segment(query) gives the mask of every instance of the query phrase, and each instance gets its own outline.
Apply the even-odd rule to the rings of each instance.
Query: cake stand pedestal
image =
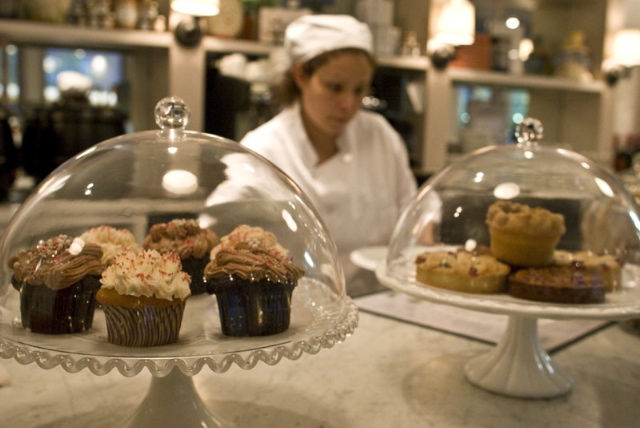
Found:
[[[235,424],[225,420],[210,411],[200,397],[195,387],[192,377],[184,374],[175,367],[167,376],[161,377],[156,376],[152,377],[150,387],[144,399],[135,412],[123,422],[123,427],[138,428],[154,428],[159,426],[216,428],[235,427]]]
[[[507,330],[499,343],[489,352],[473,359],[467,363],[464,370],[467,378],[471,383],[489,391],[514,397],[525,398],[552,398],[566,394],[572,390],[573,380],[556,364],[543,348],[539,339],[537,328],[537,318],[514,315],[509,315],[508,320]]]

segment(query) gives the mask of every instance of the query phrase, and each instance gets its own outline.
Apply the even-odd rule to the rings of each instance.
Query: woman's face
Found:
[[[303,115],[306,119],[305,124],[313,126],[316,131],[334,137],[341,133],[344,128],[361,107],[363,97],[368,93],[373,76],[374,69],[366,54],[359,52],[342,52],[330,58],[311,75],[306,75],[301,71],[300,67],[293,73],[301,92],[301,102]]]

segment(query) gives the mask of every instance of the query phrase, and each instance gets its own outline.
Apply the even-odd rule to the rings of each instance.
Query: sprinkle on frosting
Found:
[[[53,290],[59,290],[68,287],[88,275],[100,275],[105,267],[101,260],[102,250],[99,245],[83,241],[81,238],[72,238],[66,235],[59,235],[46,240],[41,240],[32,248],[21,251],[9,258],[9,267],[13,269],[15,281],[26,282],[32,285],[44,285]]]
[[[85,242],[91,242],[101,246],[103,251],[102,262],[106,265],[110,265],[113,261],[116,255],[121,251],[126,249],[138,253],[142,251],[142,247],[137,243],[134,235],[128,229],[117,229],[111,226],[107,226],[103,225],[89,229],[80,236]]]
[[[246,225],[238,225],[232,232],[221,239],[219,244],[212,249],[210,255],[210,259],[214,260],[218,252],[223,249],[228,249],[236,247],[240,243],[247,243],[249,247],[256,249],[261,248],[270,249],[274,252],[282,257],[288,257],[288,251],[279,244],[274,234],[259,227],[253,227]]]
[[[162,223],[154,224],[150,229],[149,233],[145,238],[143,242],[144,249],[152,249],[162,253],[170,252],[177,253],[182,260],[191,257],[199,259],[205,257],[218,242],[218,237],[214,232],[206,228],[201,228],[197,220],[193,219],[175,219],[167,223]]]
[[[191,279],[189,275],[181,270],[182,266],[179,256],[174,253],[161,254],[154,250],[147,250],[138,254],[128,250],[124,250],[117,255],[113,264],[103,271],[101,282],[103,288],[113,289],[122,295],[154,297],[162,299],[172,300],[176,298],[185,300],[190,294],[190,286]]]
[[[294,284],[305,272],[295,265],[290,258],[283,257],[281,253],[271,248],[259,248],[243,242],[232,248],[224,248],[217,252],[214,259],[205,267],[205,277],[208,279],[223,276],[235,276],[253,282],[267,280],[275,283]]]

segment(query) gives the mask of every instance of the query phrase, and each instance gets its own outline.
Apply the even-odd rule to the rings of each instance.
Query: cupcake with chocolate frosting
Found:
[[[84,242],[81,238],[73,238],[66,235],[61,235],[39,242],[35,246],[17,253],[8,259],[9,267],[13,270],[12,283],[15,289],[20,292],[22,326],[36,333],[59,334],[82,332],[91,329],[96,305],[95,296],[100,287],[100,276],[105,268],[101,260],[103,251],[99,245]]]
[[[191,276],[191,291],[193,295],[205,293],[204,269],[209,260],[208,256],[213,247],[218,243],[218,237],[214,232],[206,228],[201,228],[197,220],[193,219],[175,219],[167,223],[158,223],[153,225],[144,239],[142,248],[156,250],[162,254],[169,253],[179,254],[182,265],[182,269]]]
[[[293,263],[292,259],[286,256],[287,251],[279,245],[272,234],[259,228],[248,228],[243,225],[233,233],[221,240],[221,245],[212,251],[212,259],[205,269],[205,277],[207,281],[207,291],[211,294],[216,294],[222,331],[225,335],[236,336],[260,336],[280,333],[289,329],[292,293],[304,271]],[[252,236],[251,240],[243,241],[239,236]]]

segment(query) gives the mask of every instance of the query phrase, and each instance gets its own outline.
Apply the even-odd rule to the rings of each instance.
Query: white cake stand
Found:
[[[116,368],[123,376],[132,377],[147,368],[153,376],[146,396],[135,412],[117,425],[139,428],[166,426],[195,427],[221,427],[234,425],[222,417],[211,412],[199,396],[192,378],[206,366],[216,373],[224,373],[235,364],[244,369],[251,369],[261,362],[273,366],[284,358],[296,360],[306,353],[315,354],[345,340],[358,325],[358,309],[348,296],[336,296],[319,283],[303,279],[293,293],[290,329],[283,333],[269,336],[248,338],[223,336],[221,332],[219,318],[214,297],[207,295],[191,296],[187,303],[178,342],[171,345],[148,348],[127,348],[108,343],[104,315],[97,309],[92,328],[88,333],[68,335],[48,335],[32,333],[21,328],[17,319],[0,324],[0,357],[15,360],[22,364],[35,363],[45,370],[60,366],[70,374],[86,369],[97,375],[104,375]],[[8,314],[0,313],[0,320]]]
[[[537,399],[558,397],[570,392],[573,386],[573,379],[551,359],[540,343],[537,327],[537,318],[562,319],[597,319],[616,320],[640,317],[640,285],[629,279],[637,275],[629,275],[631,270],[638,270],[638,266],[626,266],[623,275],[623,286],[621,291],[608,294],[605,303],[589,305],[568,305],[537,303],[511,297],[507,295],[480,295],[456,292],[420,284],[415,281],[415,272],[414,258],[410,257],[390,264],[380,263],[375,270],[380,283],[392,289],[418,298],[468,309],[498,314],[508,315],[508,326],[500,342],[490,351],[469,361],[465,367],[465,375],[472,384],[492,392],[518,398]]]

